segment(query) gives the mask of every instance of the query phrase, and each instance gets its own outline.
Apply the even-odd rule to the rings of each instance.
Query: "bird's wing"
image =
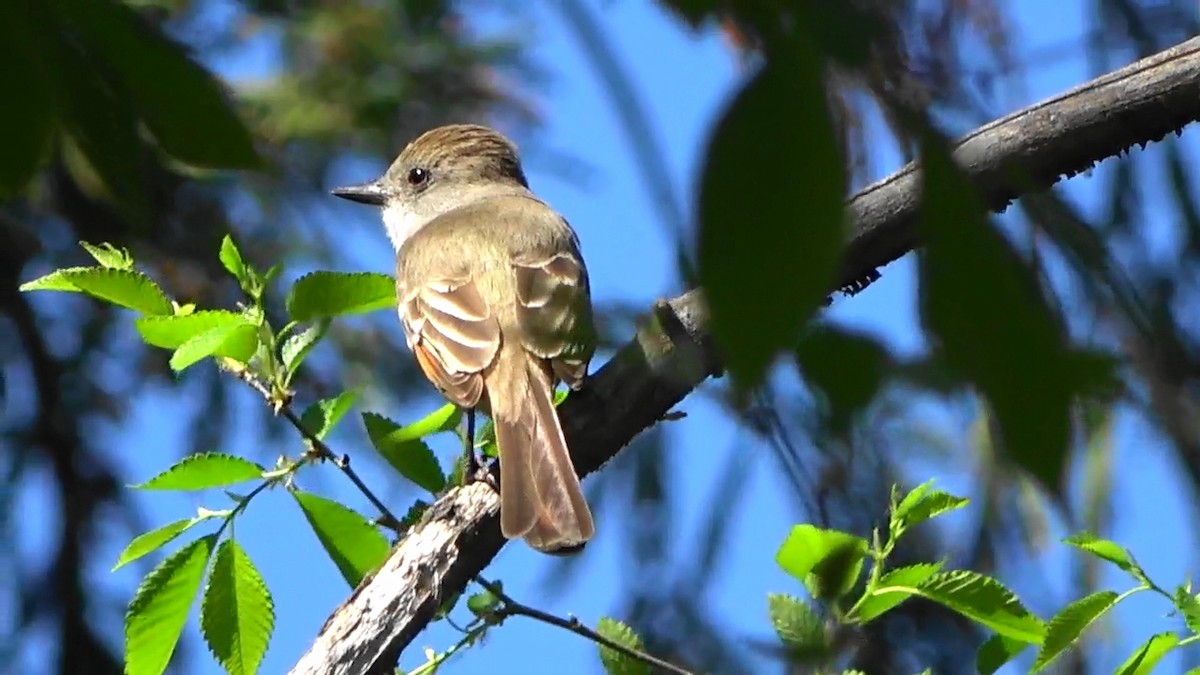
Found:
[[[550,361],[555,376],[574,388],[581,384],[595,348],[595,341],[588,279],[586,269],[575,246],[565,249],[541,254],[531,253],[513,260],[518,301],[517,312],[522,331],[523,346],[530,352]]]
[[[482,371],[494,362],[500,346],[500,325],[473,280],[468,276],[435,280],[406,289],[400,300],[399,311],[408,342],[423,372],[448,399],[461,407],[473,407],[479,402],[484,386]]]

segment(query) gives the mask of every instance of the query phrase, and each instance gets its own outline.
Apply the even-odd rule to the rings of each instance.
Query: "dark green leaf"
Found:
[[[651,671],[647,664],[601,644],[599,648],[601,662],[607,675],[650,675]],[[597,633],[616,643],[637,651],[645,651],[641,640],[628,625],[608,617],[601,617],[596,628]]]
[[[171,302],[154,281],[138,271],[93,267],[79,267],[58,270],[39,278],[23,284],[18,289],[22,291],[43,290],[74,292],[81,292],[103,301],[151,315],[170,315],[174,311]]]
[[[923,147],[923,199],[921,228],[926,243],[918,258],[922,320],[929,333],[936,338],[948,363],[975,383],[991,405],[1002,434],[1003,447],[1015,461],[1052,491],[1060,490],[1070,428],[1070,409],[1077,370],[1068,355],[1060,317],[1051,309],[1030,268],[989,220],[976,190],[953,163],[944,144],[929,133]]]
[[[168,469],[142,484],[131,486],[136,489],[153,490],[179,490],[192,491],[225,486],[261,477],[264,469],[257,464],[235,456],[216,453],[206,453],[187,456]]]
[[[1003,636],[995,633],[981,646],[977,654],[976,663],[978,675],[992,675],[1022,652],[1029,647],[1029,643]]]
[[[1073,645],[1080,637],[1085,629],[1116,604],[1119,595],[1112,591],[1100,591],[1085,596],[1070,603],[1056,614],[1047,624],[1045,638],[1033,665],[1033,671],[1038,671],[1043,669]]]
[[[230,358],[240,363],[247,363],[259,347],[258,328],[251,324],[245,323],[240,325],[220,326],[208,330],[193,337],[176,349],[170,360],[170,367],[177,372],[181,371],[207,357],[217,356]]]
[[[176,349],[196,336],[217,328],[229,328],[241,325],[249,325],[247,318],[241,314],[224,310],[201,310],[189,314],[142,317],[135,320],[135,326],[144,341],[150,345],[167,349]]]
[[[117,561],[112,569],[114,571],[158,549],[173,540],[199,522],[203,522],[207,518],[197,517],[188,519],[181,519],[144,533],[134,538],[120,554]]]
[[[89,0],[59,0],[58,6],[78,27],[77,35],[85,44],[89,54],[99,59],[120,82],[138,114],[166,152],[178,160],[198,167],[219,168],[257,168],[260,164],[249,131],[238,117],[224,89],[207,70],[191,60],[179,45],[162,36],[137,17],[132,9],[120,3]]]
[[[357,400],[357,394],[353,391],[345,391],[335,397],[321,400],[309,405],[302,413],[301,422],[308,431],[320,439],[324,439]]]
[[[828,405],[831,427],[837,433],[847,433],[855,415],[870,403],[881,386],[892,365],[892,357],[886,348],[876,340],[866,335],[824,325],[815,325],[803,336],[796,351],[798,364],[810,386],[823,394]]]
[[[292,493],[310,525],[327,553],[333,561],[351,588],[356,587],[364,577],[382,563],[386,559],[389,549],[389,544],[378,528],[357,512],[341,504],[313,494],[295,489]]]
[[[19,92],[19,101],[0,106],[0,146],[5,150],[0,155],[0,199],[11,197],[24,189],[44,159],[58,115],[55,103],[52,48],[55,35],[43,30],[40,22],[35,21],[28,9],[35,7],[33,2],[0,2],[0,63],[4,63],[4,88],[11,93]]]
[[[210,535],[193,542],[166,558],[144,578],[128,608],[125,619],[125,670],[130,675],[158,675],[166,669],[187,619],[190,607],[199,589],[216,536]]]
[[[795,525],[776,554],[776,562],[790,575],[803,582],[815,599],[824,600],[841,597],[853,588],[860,575],[869,544],[864,539],[841,531],[818,528],[811,525]]]
[[[408,427],[401,427],[385,417],[372,413],[363,413],[363,420],[369,437],[373,446],[399,473],[423,488],[435,494],[441,491],[446,485],[446,479],[436,457],[426,443]]]
[[[296,281],[287,297],[287,310],[293,320],[301,322],[344,315],[363,313],[396,306],[395,283],[391,277],[374,273],[348,273],[321,271],[305,275]]]
[[[843,205],[846,183],[845,171],[827,107],[822,64],[814,50],[798,48],[784,57],[768,61],[736,98],[718,125],[706,151],[700,189],[698,260],[699,274],[712,313],[712,330],[736,384],[743,389],[757,385],[778,352],[794,346],[807,319],[816,311],[834,285],[845,240]]]
[[[833,649],[825,630],[823,621],[808,604],[798,598],[789,595],[768,593],[768,610],[771,624],[791,658],[800,661],[814,661],[826,658],[831,654]]]
[[[233,539],[226,539],[219,545],[202,602],[201,629],[206,643],[216,659],[230,675],[252,675],[257,672],[267,648],[275,620],[273,601],[260,574],[247,554]]]

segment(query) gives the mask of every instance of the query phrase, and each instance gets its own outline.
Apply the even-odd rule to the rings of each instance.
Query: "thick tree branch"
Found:
[[[954,157],[980,188],[990,208],[1002,210],[1013,198],[1046,188],[1132,146],[1152,142],[1200,117],[1200,37],[975,130],[956,145]],[[439,607],[487,565],[505,543],[498,528],[498,499],[491,487],[478,483],[450,492],[431,507],[421,522],[399,543],[381,569],[363,581],[346,602],[331,615],[309,651],[292,670],[292,674],[379,674],[390,672],[399,654],[433,618]],[[720,362],[709,339],[701,293],[696,289],[658,306],[634,339],[595,375],[586,391],[569,398],[559,410],[578,471],[583,475],[595,470],[645,429],[654,424],[706,378],[720,371]],[[916,219],[920,193],[918,169],[910,164],[894,175],[863,190],[847,203],[855,226],[839,285],[851,284],[917,246]]]

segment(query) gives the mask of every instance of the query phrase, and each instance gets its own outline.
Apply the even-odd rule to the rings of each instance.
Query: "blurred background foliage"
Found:
[[[387,159],[417,132],[447,121],[487,121],[571,172],[574,160],[537,146],[539,86],[554,76],[552,66],[527,62],[521,37],[486,42],[467,30],[473,2],[293,0],[7,0],[0,4],[0,69],[11,101],[0,107],[0,331],[4,403],[0,501],[0,588],[12,620],[0,621],[0,662],[9,662],[33,626],[54,626],[59,673],[121,673],[120,656],[96,628],[118,619],[126,600],[90,592],[87,567],[104,519],[123,521],[131,534],[147,529],[122,495],[126,477],[106,459],[90,429],[129,415],[126,403],[148,388],[205,402],[190,421],[184,453],[212,448],[232,430],[231,383],[206,367],[176,380],[107,306],[74,298],[42,303],[15,290],[37,271],[83,263],[76,240],[107,241],[130,248],[170,294],[205,305],[230,305],[238,291],[219,270],[214,253],[223,234],[232,230],[250,260],[298,267],[353,267],[336,241],[343,234],[318,227],[331,170],[349,161]],[[1070,458],[1080,478],[1078,494],[1046,497],[1022,470],[992,450],[993,419],[931,361],[895,363],[883,347],[862,341],[871,358],[848,360],[846,368],[880,368],[878,394],[849,420],[820,386],[800,386],[794,366],[780,365],[747,406],[736,405],[721,384],[695,394],[716,398],[770,444],[800,518],[863,533],[881,514],[899,462],[954,463],[973,473],[984,509],[952,546],[932,532],[910,539],[902,561],[940,558],[987,572],[1021,565],[1045,545],[1048,518],[1103,532],[1112,518],[1112,419],[1122,406],[1151,419],[1168,440],[1193,490],[1200,485],[1200,365],[1197,324],[1186,319],[1200,300],[1200,212],[1188,149],[1170,136],[1149,151],[1117,160],[1100,217],[1089,217],[1054,190],[1024,198],[1003,222],[1023,259],[1053,293],[1078,342],[1122,353],[1120,396],[1074,407]],[[977,0],[727,3],[739,9],[714,14],[709,2],[674,0],[680,28],[721,26],[734,57],[752,67],[777,28],[801,15],[823,21],[819,47],[830,59],[823,77],[852,192],[880,175],[867,134],[873,119],[885,119],[896,136],[912,139],[913,116],[927,114],[951,138],[1001,114],[998,91],[1020,89],[1030,70],[1085,49],[1097,74],[1172,45],[1197,30],[1194,2],[1093,0],[1092,23],[1056,50],[1016,59],[1005,3]],[[744,672],[742,639],[706,606],[702,589],[711,583],[748,463],[732,461],[711,499],[694,556],[666,549],[672,487],[660,447],[668,438],[654,430],[588,483],[591,499],[626,511],[627,563],[654,573],[627,575],[624,605],[611,610],[641,633],[651,651],[710,672]],[[677,235],[681,261],[688,262],[693,230],[683,200],[666,179],[661,149],[626,73],[610,54],[596,2],[561,0],[555,5],[608,88],[664,227]],[[870,672],[969,672],[979,636],[959,619],[926,603],[910,602],[867,636],[846,636],[850,662]],[[422,390],[410,360],[386,357],[403,351],[389,314],[335,328],[336,355],[316,361],[296,387],[320,396],[365,381],[389,399]],[[42,471],[49,474],[60,514],[51,558],[36,567],[16,557],[22,522],[12,507],[16,487]],[[218,64],[268,33],[277,37],[274,67],[231,83],[217,76]],[[1169,194],[1175,228],[1166,247],[1142,229],[1152,183],[1155,200]],[[637,307],[602,307],[608,344],[625,339]],[[933,421],[946,406],[975,420],[959,437]],[[1077,597],[1097,583],[1095,569],[1080,569]],[[574,567],[568,560],[547,581],[570,584]],[[1085,671],[1087,651],[1074,654],[1069,669]],[[1088,247],[1061,245],[1064,229]],[[504,10],[520,16],[522,3],[504,3]]]

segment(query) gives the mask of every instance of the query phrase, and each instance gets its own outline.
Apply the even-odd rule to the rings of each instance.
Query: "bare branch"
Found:
[[[978,129],[958,142],[953,156],[980,187],[990,208],[1002,211],[1013,198],[1046,188],[1132,146],[1156,141],[1200,117],[1200,38],[1194,39]],[[459,592],[488,564],[505,543],[498,528],[498,497],[488,485],[478,483],[452,491],[435,503],[373,576],[367,578],[326,622],[308,653],[293,667],[292,674],[384,674],[393,668],[401,651],[424,629],[444,602]],[[658,305],[632,341],[593,377],[588,387],[559,408],[569,445],[580,475],[596,470],[643,430],[657,422],[707,377],[720,372],[720,363],[706,331],[707,315],[698,289]],[[911,164],[894,175],[863,190],[847,203],[855,228],[839,284],[848,286],[917,246],[916,220],[919,194],[919,171]]]

